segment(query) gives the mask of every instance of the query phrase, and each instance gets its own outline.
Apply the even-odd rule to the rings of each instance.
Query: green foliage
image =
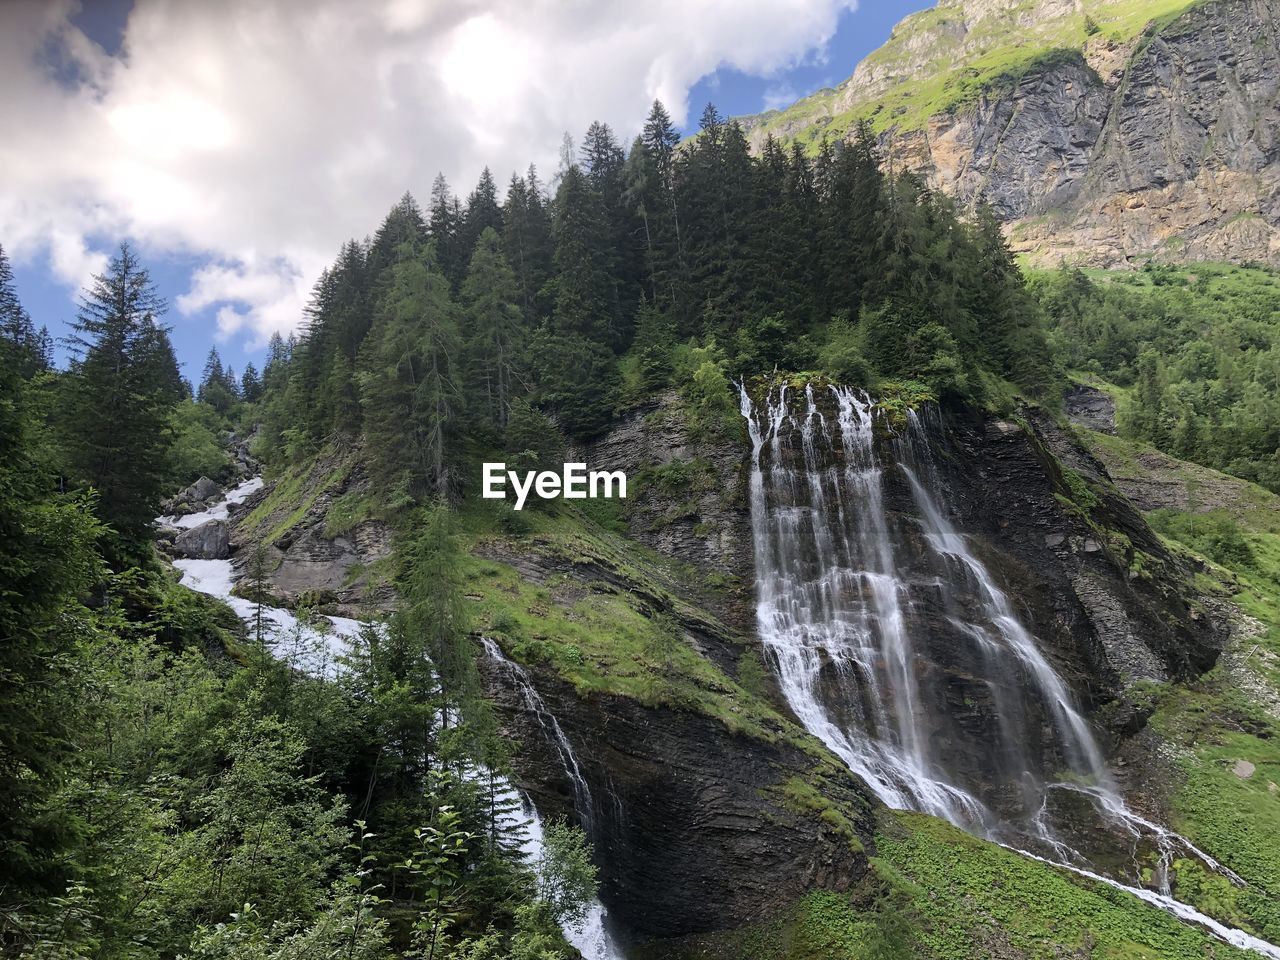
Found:
[[[457,457],[454,447],[461,391],[455,367],[459,340],[457,313],[447,279],[438,269],[433,248],[418,249],[406,243],[396,251],[396,261],[388,268],[389,280],[386,296],[361,349],[358,379],[366,445],[378,481],[389,493],[413,498],[450,493],[450,471]]]
[[[696,438],[719,439],[737,439],[743,434],[742,420],[732,388],[721,364],[708,359],[701,362],[682,386],[681,393],[686,405],[686,416],[691,436]]]
[[[553,820],[544,824],[543,853],[535,867],[537,878],[537,895],[555,925],[580,927],[586,916],[586,911],[598,891],[597,869],[593,863],[591,847],[583,829],[566,824],[563,820]]]
[[[170,465],[167,478],[171,488],[182,488],[205,476],[215,479],[222,479],[230,465],[230,458],[222,441],[222,425],[215,408],[185,398],[175,406],[170,415],[171,444],[168,453]]]
[[[868,390],[875,386],[875,378],[871,361],[867,358],[867,350],[863,337],[863,329],[857,325],[850,323],[847,317],[842,315],[831,322],[829,338],[819,354],[819,363],[822,369],[837,382]]]
[[[505,448],[509,455],[509,468],[521,471],[538,471],[551,470],[563,461],[565,442],[563,436],[554,420],[531,405],[528,400],[521,398],[513,402],[504,437]]]
[[[555,413],[557,422],[566,435],[575,439],[585,439],[598,435],[609,423],[615,407],[620,380],[616,358],[609,349],[584,337],[573,334],[555,334],[540,330],[532,339],[530,346],[530,362],[537,378],[536,397],[540,405]]]
[[[1280,358],[1280,329],[1274,321],[1280,309],[1280,275],[1267,268],[1197,264],[1193,270],[1151,265],[1137,273],[1089,275],[1069,268],[1034,276],[1031,286],[1051,323],[1053,345],[1065,366],[1101,376],[1119,387],[1118,421],[1124,436],[1149,441],[1167,453],[1280,490],[1280,425],[1280,390],[1274,373]]]
[[[91,512],[92,500],[55,496],[53,478],[36,443],[36,426],[31,407],[31,388],[21,380],[21,359],[8,343],[0,342],[0,584],[0,755],[0,871],[14,883],[40,885],[57,880],[59,848],[75,830],[45,805],[57,788],[73,747],[69,737],[80,720],[80,665],[77,655],[81,635],[89,633],[90,614],[81,600],[102,574],[94,545],[101,531]]]
[[[1254,554],[1239,525],[1228,515],[1219,511],[1195,514],[1169,510],[1156,510],[1146,516],[1154,529],[1163,535],[1179,541],[1219,564],[1237,569],[1248,569],[1254,566]]]
[[[91,287],[83,294],[71,344],[76,352],[59,415],[73,474],[79,486],[96,491],[95,511],[119,538],[113,557],[117,567],[145,552],[151,521],[157,515],[168,477],[169,418],[172,405],[183,395],[167,331],[158,321],[165,308],[146,270],[124,243],[104,273],[95,277]]]
[[[1122,892],[1049,866],[972,837],[942,822],[917,814],[896,813],[883,819],[877,842],[876,871],[892,891],[892,909],[906,912],[927,955],[945,960],[967,960],[979,949],[1003,948],[1031,958],[1056,958],[1062,949],[1088,949],[1098,956],[1194,960],[1205,956],[1210,936]],[[1215,956],[1244,956],[1241,952],[1214,942]]]
[[[767,696],[768,675],[758,653],[752,648],[747,648],[739,655],[737,678],[738,683],[750,694],[755,697],[763,698]]]
[[[513,399],[519,394],[518,385],[523,380],[521,355],[526,337],[526,327],[517,301],[519,296],[516,275],[501,252],[499,236],[492,227],[486,227],[479,237],[462,290],[468,334],[466,345],[466,382],[470,390],[468,405],[471,410],[481,412],[483,423],[496,432],[507,425]]]

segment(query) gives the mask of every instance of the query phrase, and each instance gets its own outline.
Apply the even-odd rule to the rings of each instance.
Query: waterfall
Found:
[[[366,629],[379,629],[379,625],[333,615],[304,622],[286,609],[261,605],[232,593],[236,578],[232,560],[178,560],[172,562],[181,574],[180,584],[226,602],[252,631],[260,615],[265,629],[264,642],[274,657],[315,676],[334,677],[341,657],[350,653],[351,642]],[[590,794],[568,740],[520,665],[506,659],[492,639],[482,640],[487,654],[500,661],[511,672],[526,706],[555,742],[575,791],[575,810],[586,828],[592,807]],[[504,778],[498,776],[499,794],[504,809],[511,807],[513,811],[502,816],[506,825],[521,834],[521,849],[529,863],[536,867],[544,849],[542,821],[531,801]],[[586,917],[579,927],[565,926],[563,935],[588,960],[621,960],[622,954],[607,931],[605,909],[598,899],[589,904]],[[181,518],[158,518],[158,524],[194,526],[212,519],[228,518],[230,505],[241,503],[264,484],[257,476],[237,486],[205,512]],[[468,773],[478,779],[487,773],[473,770]],[[515,805],[517,799],[522,815],[514,812]]]
[[[508,659],[494,640],[488,637],[481,637],[481,643],[486,655],[507,674],[519,695],[526,710],[533,715],[556,749],[560,758],[562,767],[572,786],[574,798],[574,809],[584,829],[590,835],[593,823],[593,803],[590,791],[572,747],[555,717],[546,706],[523,666]]]
[[[757,579],[757,624],[783,696],[799,721],[852,769],[887,807],[924,811],[1019,852],[1034,846],[1033,856],[1127,891],[1238,946],[1276,957],[1280,949],[1220,923],[1169,897],[1167,871],[1176,850],[1184,851],[1237,884],[1243,881],[1187,840],[1129,809],[1071,692],[1020,620],[996,578],[955,528],[933,491],[941,489],[924,427],[913,410],[906,413],[906,429],[892,441],[892,462],[881,462],[874,447],[875,409],[869,396],[837,386],[821,397],[810,383],[801,396],[785,385],[770,390],[759,411],[743,385],[739,405],[751,438],[750,508]],[[1085,797],[1105,825],[1153,843],[1159,852],[1158,893],[1099,875],[1063,838],[1053,815],[1053,797],[1071,793]],[[994,731],[976,708],[977,721],[961,717],[970,696],[989,698]],[[908,516],[889,509],[885,489],[894,479],[912,510]],[[960,705],[954,702],[958,685],[966,692]]]
[[[916,723],[919,701],[914,668],[915,654],[902,605],[906,588],[898,578],[881,500],[880,469],[872,456],[870,404],[848,391],[839,391],[839,438],[833,437],[810,386],[805,393],[806,412],[799,421],[804,471],[786,464],[783,427],[792,419],[787,387],[773,396],[762,422],[753,415],[751,400],[744,389],[740,398],[754,449],[750,487],[753,539],[758,572],[758,622],[763,643],[775,666],[783,693],[798,718],[892,807],[919,809],[958,823],[986,822],[990,816],[978,798],[947,779],[930,754],[929,741]],[[838,439],[845,451],[845,468],[820,463],[818,439],[825,449]],[[821,689],[826,683],[838,689],[838,706],[857,708],[850,716],[837,716]],[[767,471],[761,459],[767,444],[771,453]]]
[[[535,688],[527,671],[523,666],[507,658],[497,643],[489,637],[481,637],[481,644],[486,656],[507,674],[527,711],[532,714],[557,750],[563,768],[573,787],[575,812],[589,838],[594,828],[592,798],[575,753],[560,725]],[[578,927],[566,927],[565,933],[568,940],[588,960],[621,960],[622,954],[609,934],[606,920],[607,911],[598,898],[589,905],[584,922]],[[529,823],[526,846],[526,852],[534,862],[541,856],[543,831],[540,818],[532,803],[522,795],[522,800]]]

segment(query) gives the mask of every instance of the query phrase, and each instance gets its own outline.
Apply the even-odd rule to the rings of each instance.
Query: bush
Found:
[[[1150,524],[1161,534],[1182,543],[1219,564],[1234,568],[1252,566],[1255,558],[1251,547],[1237,523],[1230,517],[1221,513],[1189,514],[1162,508],[1149,514]]]

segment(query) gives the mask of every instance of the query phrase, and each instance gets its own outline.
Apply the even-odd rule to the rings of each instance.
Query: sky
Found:
[[[35,321],[60,338],[75,315],[77,293],[125,238],[134,246],[169,305],[167,321],[186,376],[197,378],[212,345],[235,370],[261,361],[268,336],[298,329],[309,290],[344,240],[371,234],[405,189],[424,202],[439,171],[464,198],[486,164],[501,183],[534,162],[547,182],[554,173],[564,133],[578,137],[594,119],[609,123],[626,143],[638,132],[653,98],[661,98],[686,133],[710,100],[727,116],[757,113],[843,81],[904,15],[932,4],[926,0],[280,0],[3,0],[0,20],[0,243],[12,261],[19,296]]]

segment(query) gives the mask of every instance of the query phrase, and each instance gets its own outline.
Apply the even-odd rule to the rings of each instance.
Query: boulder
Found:
[[[202,476],[184,492],[185,498],[192,501],[208,501],[222,494],[222,489],[218,484],[207,477]]]
[[[228,525],[223,520],[211,520],[201,525],[182,532],[175,540],[173,548],[175,555],[191,559],[227,559],[230,552],[230,539]]]

